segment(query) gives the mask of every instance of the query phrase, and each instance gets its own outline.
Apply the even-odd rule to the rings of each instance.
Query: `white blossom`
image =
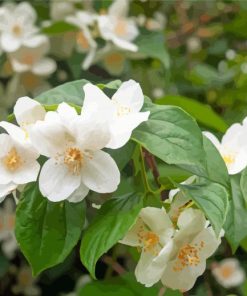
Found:
[[[83,87],[85,95],[82,111],[82,115],[87,114],[98,114],[93,116],[102,117],[108,121],[111,135],[109,142],[107,143],[107,147],[114,149],[119,148],[126,144],[130,138],[133,130],[143,122],[148,120],[150,112],[140,112],[144,102],[144,96],[139,84],[133,80],[128,81],[123,83],[110,100],[97,86],[95,86],[89,83]]]

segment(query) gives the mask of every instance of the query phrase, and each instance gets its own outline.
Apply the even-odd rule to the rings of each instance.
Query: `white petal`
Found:
[[[40,167],[39,163],[36,161],[28,161],[30,162],[26,163],[20,167],[17,171],[12,174],[12,181],[17,184],[27,184],[27,183],[36,181],[39,173]]]
[[[114,44],[120,48],[134,52],[137,52],[138,50],[138,46],[133,43],[130,42],[126,40],[119,38],[115,36],[112,39],[112,41]]]
[[[136,247],[141,245],[139,241],[140,238],[139,238],[138,234],[143,227],[145,226],[144,223],[140,217],[138,217],[138,218],[134,225],[131,227],[122,240],[121,240],[118,242],[129,246],[131,246]]]
[[[1,122],[0,121],[0,126],[6,130],[11,137],[15,140],[19,142],[24,143],[27,141],[25,132],[19,127],[15,125],[8,122],[3,122],[5,121]]]
[[[28,64],[23,63],[14,58],[11,58],[10,56],[10,60],[13,70],[18,73],[21,73],[29,71],[31,68],[32,67]]]
[[[82,169],[82,180],[85,185],[90,189],[96,192],[101,193],[107,193],[114,192],[117,188],[120,182],[120,173],[118,168],[115,162],[110,155],[102,151],[94,152],[92,159],[87,159]]]
[[[170,239],[174,232],[174,228],[172,223],[169,217],[164,208],[161,209],[153,207],[146,207],[141,210],[140,215],[141,218],[151,231],[159,235],[161,242],[162,246],[163,245]]]
[[[42,53],[44,54],[48,52],[49,48],[49,38],[48,40],[47,36],[41,35],[35,35],[31,37],[25,40],[24,39],[23,45],[27,47],[36,49],[43,46],[43,48]]]
[[[116,149],[121,147],[125,145],[129,140],[134,129],[143,122],[147,121],[149,117],[150,113],[149,111],[147,112],[139,112],[131,114],[126,115],[118,118],[114,121],[110,122],[111,139],[107,145],[106,147],[109,148]]]
[[[121,84],[121,85],[114,95],[113,95],[112,99],[118,103],[122,106],[124,106],[130,108],[131,112],[136,112],[140,111],[143,105],[144,101],[144,96],[141,88],[139,84],[133,80],[129,80]]]
[[[215,147],[219,150],[219,149],[221,145],[219,141],[212,133],[205,131],[204,130],[203,135],[204,135],[213,143]]]
[[[17,101],[14,108],[14,114],[16,118],[17,122],[20,126],[32,124],[39,120],[44,120],[46,112],[43,106],[38,102],[28,97],[22,97],[17,100]]]
[[[92,114],[96,114],[97,117],[101,117],[103,119],[107,120],[112,118],[114,114],[116,109],[114,105],[110,99],[105,95],[103,91],[96,86],[92,85],[93,84],[87,83],[83,88],[85,94],[83,106],[82,111],[82,116],[88,116]]]
[[[10,34],[3,32],[1,38],[1,46],[4,51],[9,52],[13,52],[17,50],[21,45],[21,40],[17,38],[16,38]]]
[[[13,183],[10,183],[6,184],[0,184],[0,202],[2,202],[7,195],[11,193],[11,192],[17,188],[17,185]]]
[[[74,203],[80,202],[88,195],[89,191],[89,189],[83,184],[81,184],[78,189],[76,189],[68,199],[69,202]]]
[[[75,109],[66,103],[62,102],[64,103],[59,104],[57,110],[57,112],[63,123],[64,122],[66,125],[71,123],[71,121],[72,121],[78,117],[78,115]]]
[[[235,157],[234,162],[229,164],[227,162],[226,164],[228,171],[229,174],[232,175],[237,174],[243,170],[247,165],[247,152],[246,147],[243,151],[243,149],[239,151]]]
[[[49,157],[56,156],[60,153],[62,153],[66,150],[66,146],[68,142],[69,136],[67,131],[64,126],[58,122],[55,122],[51,120],[49,121],[39,121],[35,123],[30,131],[30,138],[32,143],[37,150],[43,155]]]
[[[142,252],[140,259],[136,268],[135,273],[137,281],[145,285],[146,287],[150,287],[156,283],[160,280],[173,249],[173,242],[171,239],[159,253],[157,256],[147,251],[148,252]]]
[[[233,146],[234,144],[238,144],[241,140],[241,138],[239,138],[240,134],[242,134],[244,130],[245,130],[241,124],[237,123],[236,123],[229,127],[222,139],[222,145],[229,147]]]
[[[109,15],[111,15],[115,17],[126,17],[128,13],[129,7],[129,1],[127,0],[115,0],[110,6],[108,11]]]
[[[56,69],[57,68],[56,64],[54,60],[50,58],[43,58],[33,65],[32,70],[33,73],[37,75],[44,76],[52,74]]]
[[[43,166],[40,175],[39,181],[39,185],[41,193],[51,201],[56,202],[61,201],[66,199],[80,186],[81,180],[80,176],[72,174],[65,165],[61,164],[57,164],[55,160],[49,159]]]

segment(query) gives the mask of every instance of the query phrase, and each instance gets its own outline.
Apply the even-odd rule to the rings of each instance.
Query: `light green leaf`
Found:
[[[59,21],[54,23],[49,26],[43,28],[42,31],[45,34],[51,36],[51,35],[55,35],[64,33],[74,31],[78,31],[78,27],[75,26],[71,24],[64,21]]]
[[[187,112],[193,116],[198,122],[210,128],[212,128],[216,130],[221,132],[225,132],[226,131],[228,127],[224,120],[211,108],[211,106],[200,103],[200,102],[193,99],[181,96],[176,96],[168,95],[163,98],[156,100],[156,103],[162,105],[173,105],[178,106],[182,108]]]
[[[97,215],[83,235],[80,252],[82,262],[95,279],[95,267],[97,260],[115,244],[126,235],[125,234],[134,223],[140,210],[141,210],[143,204],[141,195],[137,193],[130,193],[119,197],[111,199],[105,203],[99,211]]]
[[[199,184],[191,185],[177,185],[182,190],[183,194],[191,198],[195,203],[205,214],[211,223],[217,235],[219,234],[225,222],[229,204],[228,197],[228,193],[224,187],[216,183],[209,183],[205,180]]]
[[[206,176],[207,174],[206,170],[205,155],[203,148],[202,134],[195,120],[180,108],[175,106],[162,106],[153,104],[149,102],[145,104],[144,111],[150,110],[151,113],[148,121],[140,125],[132,134],[132,139],[140,144],[153,154],[165,162],[169,164],[177,165],[195,174],[202,176]]]
[[[230,200],[230,205],[229,210],[224,228],[226,237],[230,244],[234,253],[236,251],[239,245],[244,238],[247,237],[247,214],[246,203],[243,196],[240,185],[240,176],[238,175],[231,176],[232,196],[232,200]]]
[[[44,270],[63,262],[70,253],[77,243],[79,241],[84,224],[85,216],[85,207],[84,202],[78,203],[71,203],[67,202],[53,203],[44,198],[39,191],[38,185],[33,183],[27,186],[23,192],[19,203],[18,204],[16,214],[16,227],[15,231],[17,240],[23,253],[30,264],[35,276]]]
[[[144,31],[142,31],[142,32],[134,42],[138,47],[138,53],[146,55],[147,57],[154,58],[160,60],[166,69],[170,68],[170,58],[167,50],[165,46],[164,34],[161,32],[150,32],[146,30]]]
[[[66,83],[52,89],[43,93],[37,97],[35,99],[43,104],[58,104],[64,102],[78,104],[76,105],[82,106],[84,97],[83,86],[89,81],[82,79],[84,80],[78,80],[71,82]]]
[[[241,174],[240,185],[242,192],[242,194],[246,204],[247,206],[247,168],[245,168],[242,172]]]

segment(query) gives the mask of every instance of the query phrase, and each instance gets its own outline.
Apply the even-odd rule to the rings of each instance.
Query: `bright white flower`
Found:
[[[15,221],[15,208],[13,200],[7,199],[8,200],[4,201],[3,205],[0,209],[0,237],[1,247],[3,252],[8,258],[12,259],[15,255],[15,251],[18,249],[18,245],[14,235]]]
[[[147,207],[142,209],[136,222],[120,242],[120,243],[139,248],[141,249],[141,256],[135,271],[137,281],[143,284],[148,288],[160,280],[161,278],[174,246],[172,238],[175,230],[171,221],[165,210],[151,207]]]
[[[82,68],[84,69],[88,69],[92,63],[95,56],[97,45],[97,44],[93,38],[88,26],[92,25],[95,21],[97,17],[93,14],[85,11],[77,11],[75,15],[76,16],[70,16],[66,18],[67,21],[81,29],[81,30],[76,36],[76,43],[78,52],[87,53],[85,60],[83,61]]]
[[[247,129],[247,123],[245,127],[240,124],[236,123],[231,126],[226,132],[222,139],[221,144],[219,141],[214,135],[208,132],[204,132],[204,135],[213,143],[220,153],[227,167],[228,171],[230,175],[236,174],[242,171],[246,167],[247,163],[247,143],[246,139]]]
[[[26,184],[30,182],[36,181],[39,172],[40,166],[36,159],[40,156],[33,148],[33,147],[18,140],[17,141],[9,135],[5,134],[0,134],[0,145],[1,149],[0,154],[0,182],[1,192],[2,196],[0,196],[1,199],[9,193],[19,185]],[[21,130],[20,128],[16,127],[16,128]]]
[[[36,75],[42,76],[46,76],[52,74],[56,69],[56,64],[53,59],[44,57],[48,52],[50,47],[48,37],[39,35],[35,37],[36,46],[32,46],[28,45],[23,46],[18,50],[9,54],[10,59],[13,69],[18,73],[28,72],[29,71]]]
[[[43,155],[49,158],[43,166],[40,174],[39,183],[40,189],[43,195],[52,201],[59,201],[67,199],[71,197],[73,202],[81,201],[88,194],[89,189],[101,193],[106,193],[115,191],[120,181],[120,173],[116,164],[109,154],[100,150],[104,148],[109,141],[110,137],[107,124],[94,118],[77,116],[75,109],[64,103],[54,112],[48,112],[44,121],[37,122],[31,129],[31,139],[37,150]]]
[[[36,36],[38,29],[34,24],[37,18],[36,13],[32,6],[28,2],[23,2],[17,5],[11,4],[4,5],[0,9],[0,33],[1,31],[0,39],[0,43],[3,50],[7,52],[13,52],[19,49],[22,45],[27,46],[34,46],[36,43]]]
[[[230,288],[239,286],[240,285],[244,282],[245,278],[245,273],[243,269],[240,265],[238,260],[234,258],[227,258],[218,263],[214,262],[212,269],[212,273],[219,284],[226,288]]]
[[[52,0],[50,6],[50,15],[51,19],[56,21],[65,19],[68,15],[72,15],[76,10],[76,8],[74,4],[75,1],[70,0],[64,1],[56,0]]]
[[[1,122],[0,125],[2,127],[7,131],[12,138],[24,144],[31,144],[29,137],[29,132],[35,122],[40,120],[44,120],[46,112],[43,106],[38,102],[28,97],[20,97],[17,101],[14,107],[14,112],[15,118],[20,127],[15,125],[8,122]]]
[[[133,19],[128,18],[128,11],[129,5],[128,0],[115,0],[113,4],[110,7],[107,15],[101,15],[97,18],[99,30],[102,38],[108,41],[112,41],[115,45],[126,50],[137,52],[138,48],[132,41],[138,36],[139,32],[135,22]]]
[[[110,140],[107,144],[107,147],[114,149],[119,148],[126,144],[130,138],[133,130],[143,122],[148,120],[150,112],[140,112],[144,102],[144,96],[139,84],[133,80],[128,81],[123,83],[110,100],[104,93],[104,92],[97,87],[89,83],[84,86],[84,90],[85,96],[82,111],[82,117],[86,114],[97,113],[96,117],[102,117],[108,121],[111,134]]]
[[[203,214],[200,210],[190,208],[184,210],[179,217],[177,223],[178,229],[174,237],[174,244],[172,254],[168,263],[162,275],[161,282],[167,287],[184,291],[190,290],[193,287],[196,280],[205,270],[206,266],[206,259],[212,255],[218,247],[222,239],[216,237],[212,227],[207,227],[207,222]]]

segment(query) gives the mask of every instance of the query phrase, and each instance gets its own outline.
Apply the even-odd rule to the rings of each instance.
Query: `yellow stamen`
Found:
[[[234,270],[235,269],[231,266],[224,266],[220,268],[220,272],[222,276],[222,277],[227,279],[228,278],[233,274]]]
[[[234,156],[230,154],[225,154],[227,155],[223,155],[223,159],[227,165],[233,164],[235,161],[235,157]]]
[[[4,159],[4,163],[5,167],[10,171],[13,172],[20,168],[23,163],[22,159],[21,158],[15,148],[12,148],[8,153],[6,157]]]
[[[82,49],[87,49],[85,50],[89,49],[90,46],[88,41],[84,34],[82,33],[84,32],[79,32],[76,36],[76,40],[78,45],[82,47]]]
[[[121,37],[125,36],[127,33],[127,24],[125,20],[118,20],[118,21],[114,29],[115,34]]]
[[[65,154],[64,161],[68,168],[73,174],[77,175],[80,173],[81,167],[82,167],[84,158],[82,152],[77,148],[70,148],[68,149],[67,149]]]
[[[12,30],[13,34],[17,36],[18,38],[20,36],[22,32],[22,28],[18,25],[17,24],[13,26]]]

